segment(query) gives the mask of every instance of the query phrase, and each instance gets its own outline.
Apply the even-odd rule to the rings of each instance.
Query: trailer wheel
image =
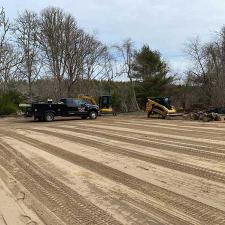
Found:
[[[95,119],[96,119],[98,115],[96,111],[91,111],[89,114],[90,119],[94,120]]]
[[[50,112],[47,112],[44,117],[44,120],[47,122],[52,122],[54,119],[54,114]]]

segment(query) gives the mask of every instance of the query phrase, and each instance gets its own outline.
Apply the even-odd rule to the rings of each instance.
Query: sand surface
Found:
[[[0,120],[0,225],[45,225],[77,225],[119,224],[136,225],[142,224],[157,225],[163,224],[180,225],[186,224],[207,225],[225,224],[225,123],[206,123],[185,121],[148,119],[141,116],[124,116],[112,117],[101,117],[96,120],[63,119],[50,123],[33,122],[29,120],[14,118]]]

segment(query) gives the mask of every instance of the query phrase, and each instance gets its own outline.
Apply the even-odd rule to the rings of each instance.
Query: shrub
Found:
[[[20,94],[16,92],[10,91],[11,92],[4,93],[0,95],[0,115],[9,115],[17,112],[17,108],[19,104],[22,100],[22,98]]]
[[[5,105],[0,105],[0,115],[9,115],[15,113],[16,113],[17,109],[17,106],[15,104],[11,103],[7,102],[9,103],[3,104]]]

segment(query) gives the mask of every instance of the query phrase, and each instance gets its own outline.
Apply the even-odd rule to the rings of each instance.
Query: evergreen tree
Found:
[[[145,104],[146,100],[147,97],[154,96],[162,96],[166,94],[167,94],[167,89],[169,84],[170,85],[174,80],[174,76],[169,75],[169,68],[166,62],[162,59],[161,54],[157,51],[155,51],[151,50],[149,46],[145,45],[144,45],[140,51],[135,53],[135,61],[133,67],[134,73],[134,77],[137,81],[136,91],[137,95],[137,97],[142,106]]]

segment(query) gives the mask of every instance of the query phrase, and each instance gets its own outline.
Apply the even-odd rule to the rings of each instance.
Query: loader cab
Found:
[[[170,110],[172,109],[171,102],[170,98],[168,97],[155,97],[153,98],[149,98],[152,100],[165,107]]]
[[[112,111],[112,96],[110,95],[103,95],[99,97],[99,104],[100,112],[104,114],[105,113],[112,113],[113,109]]]

